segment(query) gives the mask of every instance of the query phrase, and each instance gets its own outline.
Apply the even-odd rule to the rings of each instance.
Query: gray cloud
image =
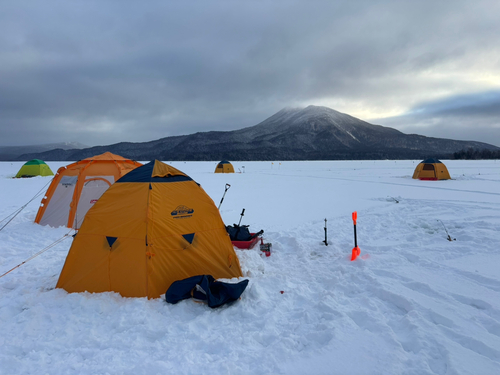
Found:
[[[492,92],[500,86],[500,54],[496,43],[500,28],[496,19],[500,6],[496,1],[412,2],[390,1],[279,1],[233,2],[223,1],[163,2],[67,2],[50,0],[45,2],[10,2],[0,4],[0,146],[65,141],[78,141],[91,145],[131,141],[146,141],[172,135],[212,130],[230,130],[254,125],[286,106],[322,104],[364,119],[378,118],[380,123],[401,129],[419,129],[423,135],[438,134],[448,127],[450,117],[437,107],[455,102],[454,116],[462,111],[468,114],[459,129],[466,131],[479,118],[481,125],[475,138],[495,132],[496,115],[487,116],[485,104],[473,112],[471,102],[479,97],[470,93]]]
[[[471,140],[480,141],[500,146],[500,90],[462,95],[420,104],[404,115],[381,119],[373,119],[374,123],[390,126],[398,125],[401,130],[407,133],[415,133],[420,134],[425,133],[430,136],[464,140]]]

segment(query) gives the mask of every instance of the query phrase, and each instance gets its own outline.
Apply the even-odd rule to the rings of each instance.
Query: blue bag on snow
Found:
[[[206,301],[209,307],[213,308],[218,307],[224,304],[238,299],[248,285],[249,280],[244,280],[237,283],[228,283],[217,281],[210,275],[200,275],[177,281],[171,284],[165,295],[166,301],[173,304],[185,299],[192,298],[199,300]]]

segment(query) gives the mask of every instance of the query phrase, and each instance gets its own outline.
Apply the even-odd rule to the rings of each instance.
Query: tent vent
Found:
[[[106,238],[110,247],[111,248],[117,239],[117,237],[112,237],[106,236]]]
[[[191,244],[192,244],[194,237],[195,233],[189,233],[191,234],[186,234],[182,235],[184,239],[190,243]]]

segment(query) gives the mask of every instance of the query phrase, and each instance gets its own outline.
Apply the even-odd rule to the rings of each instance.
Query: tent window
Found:
[[[65,187],[68,187],[73,186],[77,183],[78,177],[79,176],[62,176],[62,177],[59,184]]]
[[[431,164],[424,164],[423,169],[424,170],[432,170],[432,171],[434,170],[434,166]]]

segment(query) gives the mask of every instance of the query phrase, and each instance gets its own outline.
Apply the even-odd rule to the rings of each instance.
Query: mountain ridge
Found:
[[[57,143],[53,143],[36,145],[10,146],[0,146],[0,160],[16,160],[15,158],[21,155],[28,153],[40,153],[56,149],[61,149],[65,150],[72,149],[79,149],[88,148],[89,146],[82,144],[78,142],[61,142]]]
[[[256,125],[232,131],[211,131],[163,138],[147,142],[125,142],[104,146],[97,146],[79,150],[53,150],[45,152],[21,155],[18,160],[38,158],[48,161],[61,161],[78,160],[108,151],[136,160],[208,161],[231,160],[333,160],[356,159],[415,159],[429,157],[445,158],[458,151],[468,148],[498,150],[496,146],[481,142],[465,141],[428,137],[415,134],[405,134],[393,128],[372,124],[326,107],[316,106],[309,106],[303,109],[293,108],[284,108]]]

